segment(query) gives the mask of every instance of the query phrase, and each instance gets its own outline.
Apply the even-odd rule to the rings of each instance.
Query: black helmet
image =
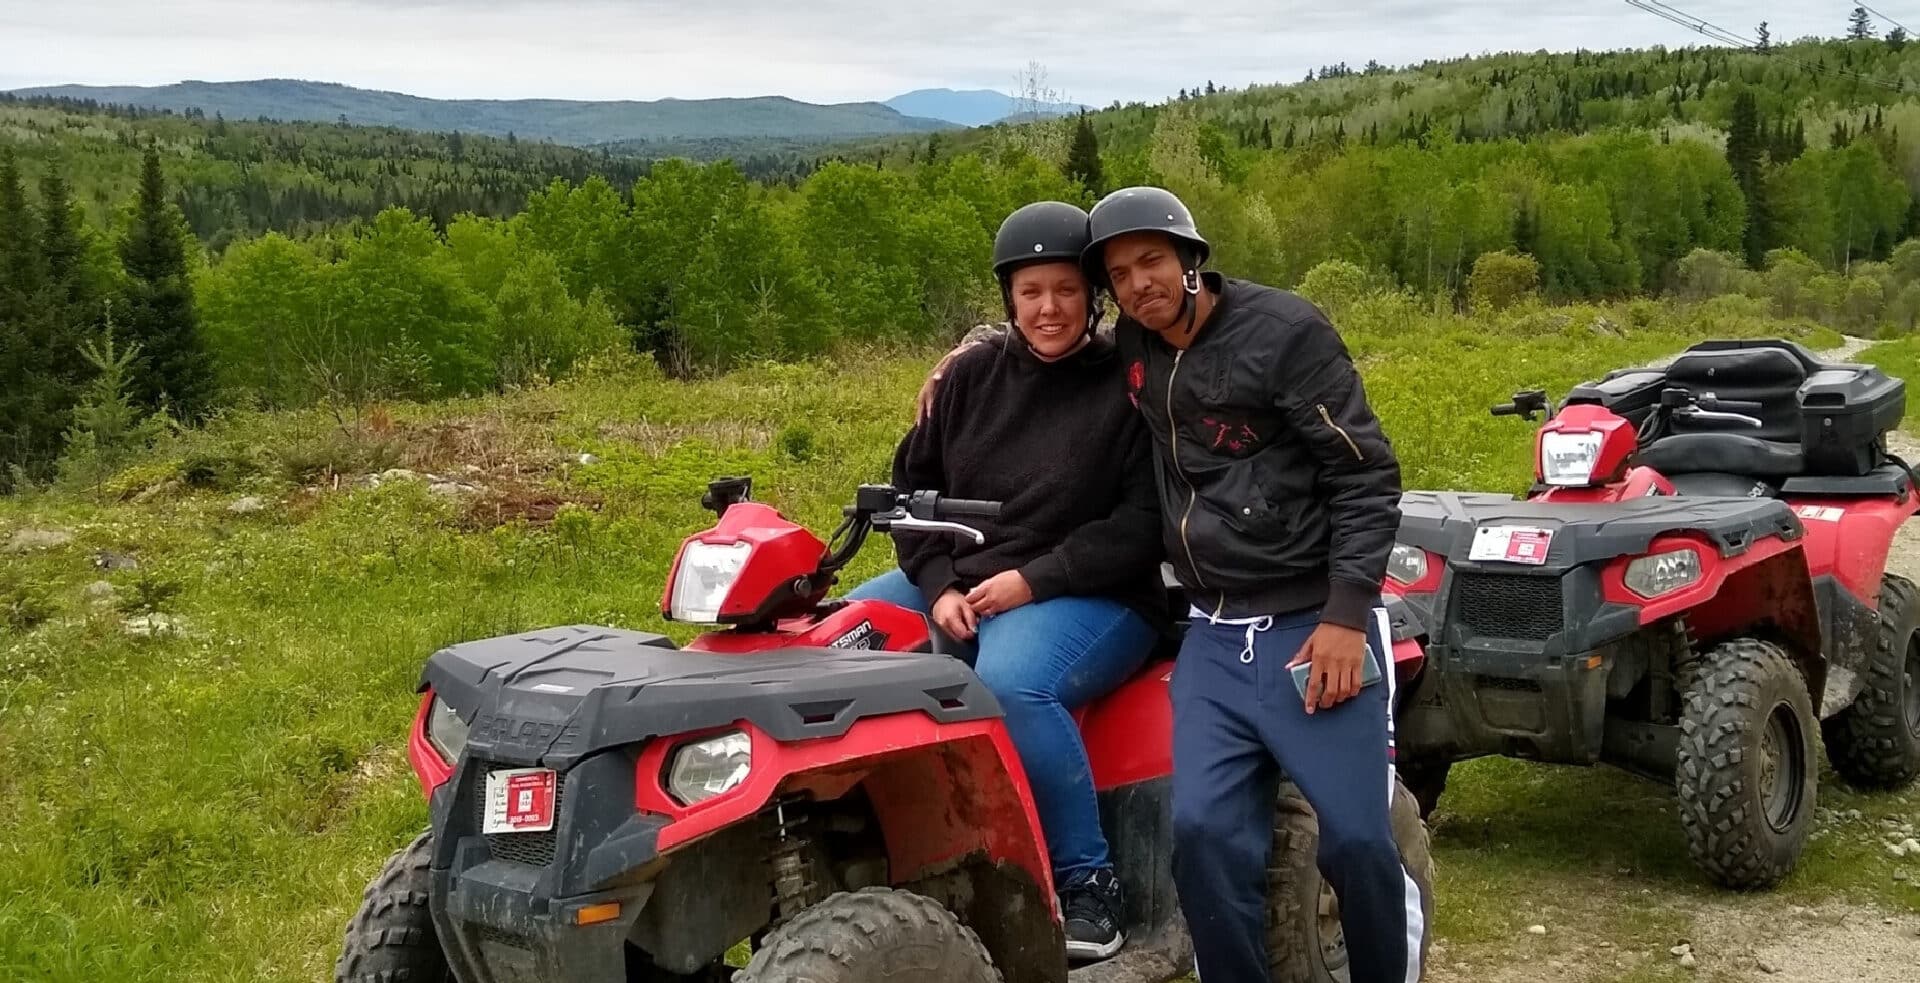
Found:
[[[1079,265],[1089,242],[1088,213],[1077,206],[1061,201],[1041,201],[1022,206],[1005,219],[997,232],[993,246],[993,270],[1000,287],[1009,323],[1015,318],[1011,294],[1011,275],[1018,268],[1040,262],[1067,262]],[[1088,330],[1100,319],[1102,309],[1096,290],[1090,285],[1088,300]]]
[[[1210,246],[1198,231],[1190,211],[1179,198],[1167,190],[1155,187],[1129,187],[1112,192],[1095,205],[1090,214],[1090,240],[1082,256],[1083,271],[1097,284],[1105,285],[1107,281],[1104,253],[1104,245],[1114,238],[1134,232],[1161,232],[1173,237],[1181,246],[1183,264],[1190,270],[1196,270],[1210,256]]]
[[[1069,203],[1057,201],[1040,201],[1018,208],[1004,220],[996,235],[993,247],[993,271],[1004,286],[1012,272],[1018,267],[1036,262],[1078,262],[1089,242],[1088,216],[1086,211]]]

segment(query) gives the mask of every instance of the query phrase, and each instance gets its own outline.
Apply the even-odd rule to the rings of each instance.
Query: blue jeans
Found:
[[[1057,886],[1069,886],[1091,872],[1111,866],[1085,746],[1069,712],[1116,689],[1144,664],[1155,643],[1155,632],[1141,616],[1116,601],[1100,597],[1064,596],[1020,607],[980,621],[976,673],[1001,704],[1010,736],[1020,754],[1042,824]],[[858,586],[847,598],[884,600],[927,615],[929,609],[919,590],[897,569]]]

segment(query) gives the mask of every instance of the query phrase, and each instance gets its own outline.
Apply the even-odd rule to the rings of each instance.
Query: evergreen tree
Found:
[[[1890,50],[1897,52],[1903,50],[1909,39],[1907,32],[1903,27],[1896,26],[1890,30],[1886,38],[1886,43]]]
[[[1762,54],[1770,53],[1772,49],[1770,32],[1768,22],[1762,20],[1757,29],[1757,43],[1754,50]]]
[[[1090,192],[1096,196],[1104,194],[1104,176],[1097,135],[1087,113],[1083,110],[1079,116],[1069,150],[1066,169],[1068,176],[1077,180]]]
[[[1764,139],[1755,98],[1750,91],[1741,91],[1735,98],[1726,144],[1726,158],[1735,180],[1747,199],[1747,219],[1744,241],[1746,259],[1750,268],[1758,269],[1764,257],[1768,239],[1764,179],[1761,160],[1764,149]]]
[[[1850,16],[1850,22],[1847,38],[1856,41],[1872,39],[1875,35],[1870,15],[1864,6],[1857,6]]]
[[[130,391],[136,387],[135,370],[140,358],[137,344],[117,348],[110,325],[102,337],[85,343],[78,354],[97,372],[72,415],[72,423],[64,435],[66,449],[58,463],[62,483],[94,491],[164,434],[169,423],[163,414],[145,413],[135,402]]]
[[[48,437],[42,408],[50,382],[40,341],[45,333],[42,304],[45,286],[43,262],[35,237],[36,220],[10,150],[0,148],[0,491],[13,488],[15,476],[31,476],[45,460]]]
[[[1539,231],[1538,223],[1531,206],[1523,201],[1515,214],[1513,234],[1516,249],[1519,253],[1531,255],[1537,252]]]
[[[149,145],[143,164],[132,223],[120,243],[120,256],[128,281],[124,304],[129,342],[141,350],[132,389],[138,404],[151,410],[167,406],[178,420],[197,421],[210,407],[213,383],[211,362],[201,337],[186,260],[186,235],[177,209],[168,201],[158,150]]]
[[[1296,125],[1290,121],[1283,142],[1283,149],[1290,150],[1294,148],[1296,141]]]
[[[1260,141],[1263,149],[1272,150],[1274,146],[1273,137],[1270,120],[1263,120],[1260,133]]]

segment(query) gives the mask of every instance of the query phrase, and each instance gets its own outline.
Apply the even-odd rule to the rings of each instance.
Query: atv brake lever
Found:
[[[885,520],[884,528],[897,530],[902,529],[926,532],[948,532],[968,537],[977,545],[983,545],[985,541],[985,534],[978,530],[960,523],[953,522],[924,520],[908,515],[902,515]],[[880,527],[881,523],[876,521],[875,526]]]
[[[1674,415],[1687,419],[1696,419],[1717,420],[1742,423],[1754,428],[1764,428],[1764,422],[1747,414],[1700,409],[1694,406],[1675,410]]]

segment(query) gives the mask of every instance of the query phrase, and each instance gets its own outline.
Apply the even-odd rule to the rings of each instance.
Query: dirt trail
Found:
[[[1690,937],[1659,946],[1635,946],[1593,935],[1563,941],[1526,937],[1502,947],[1469,946],[1454,954],[1442,945],[1426,978],[1432,983],[1593,983],[1626,979],[1695,979],[1717,983],[1788,981],[1795,983],[1913,983],[1920,978],[1920,915],[1831,902],[1810,909],[1765,896],[1727,895],[1708,901],[1666,901],[1682,908],[1695,920]],[[1889,570],[1920,581],[1920,523],[1909,523],[1900,531],[1889,559]],[[1890,450],[1909,462],[1920,462],[1920,439],[1902,431],[1889,437]],[[1844,345],[1817,353],[1823,361],[1850,361],[1872,342],[1849,337]],[[1634,896],[1627,882],[1607,885],[1618,892],[1613,898],[1590,898],[1581,904],[1647,905],[1648,898]],[[1685,970],[1669,947],[1688,944],[1695,966]]]

